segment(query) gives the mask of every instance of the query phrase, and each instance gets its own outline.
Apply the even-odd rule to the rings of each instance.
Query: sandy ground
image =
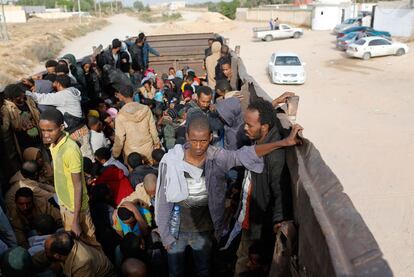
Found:
[[[328,164],[340,179],[345,189],[377,240],[396,276],[414,276],[414,238],[413,233],[414,189],[412,185],[410,172],[414,163],[414,114],[411,109],[414,103],[414,65],[414,43],[409,44],[413,52],[401,57],[382,57],[365,61],[349,59],[341,52],[334,48],[334,37],[327,32],[305,31],[303,38],[266,42],[252,41],[252,27],[257,25],[251,23],[235,22],[237,28],[225,29],[224,35],[229,38],[232,46],[241,44],[241,55],[250,73],[272,97],[276,96],[287,90],[296,92],[301,98],[297,121],[305,127],[305,134],[317,147]],[[62,53],[71,52],[80,57],[90,52],[92,45],[107,44],[115,37],[122,38],[128,35],[136,35],[140,30],[150,34],[158,29],[159,25],[147,24],[126,16],[119,15],[109,19],[111,24],[103,29],[72,41],[66,47]],[[306,62],[307,78],[306,84],[301,86],[280,86],[271,84],[266,73],[266,66],[272,52],[278,51],[294,51]],[[209,24],[205,24],[204,32],[210,31]],[[178,26],[177,32],[183,32]]]
[[[84,18],[81,26],[77,18],[56,20],[48,20],[35,18],[31,18],[27,23],[19,23],[8,24],[8,29],[10,40],[6,42],[0,40],[0,85],[6,84],[27,76],[33,72],[33,68],[39,63],[56,55],[66,42],[75,37],[85,33],[91,30],[95,30],[106,24],[105,19],[89,18]]]

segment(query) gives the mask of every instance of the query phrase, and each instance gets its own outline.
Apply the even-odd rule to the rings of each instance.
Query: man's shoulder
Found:
[[[66,141],[61,145],[58,151],[59,152],[63,155],[70,155],[76,153],[81,153],[78,145],[72,138],[68,137]]]

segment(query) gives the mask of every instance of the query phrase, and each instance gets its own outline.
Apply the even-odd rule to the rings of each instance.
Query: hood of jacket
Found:
[[[75,56],[72,54],[68,54],[64,55],[61,59],[64,59],[69,61],[70,63],[70,65],[75,66],[76,66],[77,62]]]
[[[212,54],[220,54],[221,48],[221,43],[217,41],[215,43],[214,41],[211,47]]]
[[[68,94],[73,96],[73,97],[78,99],[80,102],[81,98],[81,93],[77,88],[73,87],[69,87],[57,93],[61,93],[65,91],[66,91],[70,92]]]
[[[84,65],[88,64],[92,64],[92,61],[90,57],[87,57],[83,58],[83,59],[81,63],[82,69]]]
[[[122,116],[126,118],[127,120],[135,122],[139,122],[143,121],[146,116],[148,116],[148,111],[149,107],[136,102],[132,102],[124,105],[120,110],[118,114],[118,116]]]
[[[241,106],[240,101],[238,98],[233,97],[226,99],[217,101],[216,106],[217,111],[220,116],[226,123],[229,127],[237,126],[243,123]]]

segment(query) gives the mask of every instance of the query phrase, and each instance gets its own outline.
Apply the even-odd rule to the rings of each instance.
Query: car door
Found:
[[[373,39],[375,40],[371,40],[368,44],[368,49],[371,54],[372,57],[378,56],[382,56],[385,55],[385,50],[383,46],[380,41],[382,40],[380,39]]]
[[[379,43],[381,44],[384,50],[384,55],[391,55],[395,54],[395,52],[394,45],[389,41],[385,39],[381,39]]]
[[[272,55],[268,64],[268,73],[271,77],[273,74],[273,70],[275,62],[275,56],[277,55],[273,54]]]
[[[281,25],[280,28],[280,37],[283,38],[288,38],[293,36],[293,30],[290,26],[286,25]]]

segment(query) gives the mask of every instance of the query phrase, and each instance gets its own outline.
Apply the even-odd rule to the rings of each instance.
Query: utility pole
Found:
[[[81,10],[80,4],[80,0],[77,1],[78,5],[78,13],[80,25],[82,23]]]
[[[3,0],[1,0],[1,7],[0,24],[0,39],[4,41],[8,41],[9,39],[7,27],[6,19],[5,15],[4,6]]]
[[[101,0],[99,0],[98,4],[99,10],[99,17],[102,17],[101,10]]]

